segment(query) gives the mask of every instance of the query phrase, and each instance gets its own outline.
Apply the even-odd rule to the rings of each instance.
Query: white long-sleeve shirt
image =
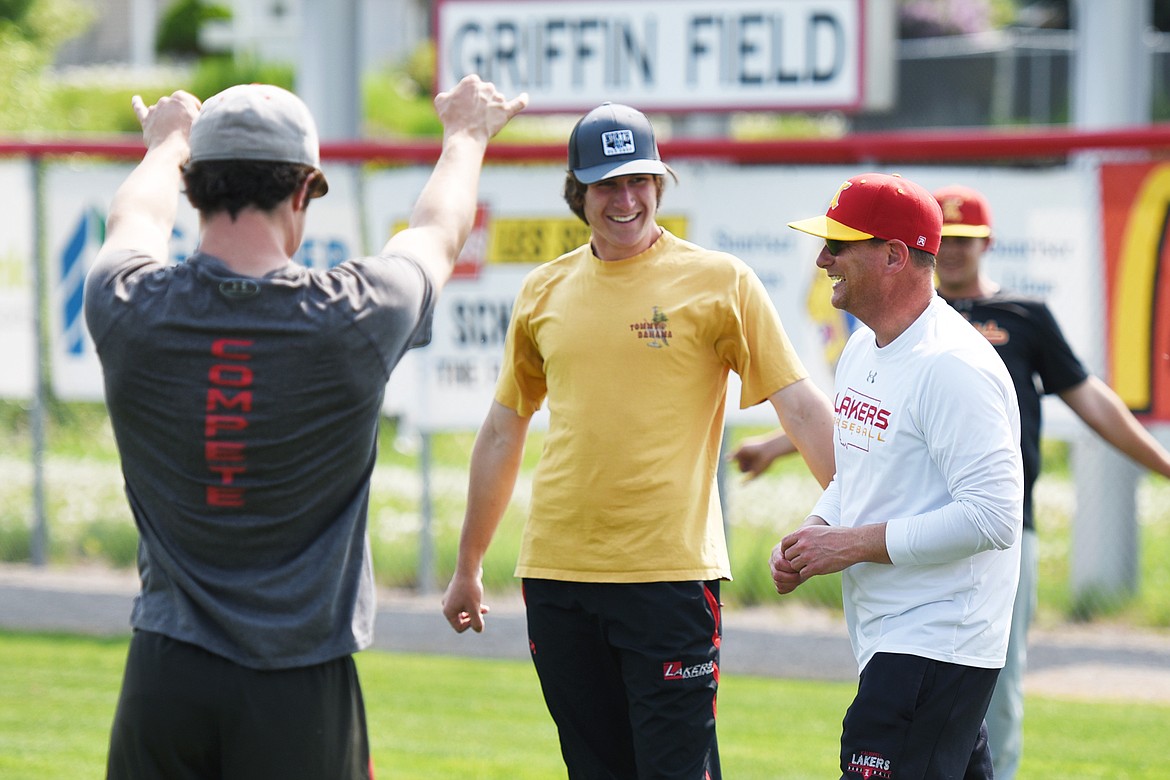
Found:
[[[837,365],[834,397],[836,476],[812,511],[831,525],[852,527],[887,521],[886,547],[893,564],[857,563],[842,572],[845,617],[860,670],[878,652],[911,654],[981,668],[1003,667],[1018,573],[1023,491],[1018,404],[1012,382],[1000,358],[984,337],[936,295],[922,315],[890,344],[878,349],[873,332],[865,327],[853,334]]]

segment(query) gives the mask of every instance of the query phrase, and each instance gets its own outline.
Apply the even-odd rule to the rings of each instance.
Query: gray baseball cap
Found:
[[[233,160],[293,163],[307,165],[320,172],[320,158],[318,132],[310,111],[303,101],[291,92],[276,86],[264,84],[249,84],[230,87],[205,101],[190,130],[190,162]],[[320,174],[315,181],[312,197],[320,197],[329,190],[324,175]]]
[[[591,184],[604,179],[633,174],[668,174],[668,169],[661,160],[651,124],[644,114],[630,106],[606,102],[581,118],[571,132],[568,151],[568,165],[577,180],[584,184]]]

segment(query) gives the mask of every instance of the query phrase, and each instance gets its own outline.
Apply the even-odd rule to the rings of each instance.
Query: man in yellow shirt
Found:
[[[570,135],[564,196],[571,210],[591,227],[591,242],[530,272],[515,302],[494,402],[477,437],[472,456],[468,503],[456,570],[444,598],[443,612],[456,632],[485,628],[481,562],[512,494],[532,414],[548,401],[549,429],[537,471],[516,574],[523,579],[531,653],[550,713],[558,727],[563,757],[572,778],[653,777],[695,780],[720,777],[715,721],[721,624],[719,582],[731,576],[716,485],[728,376],[734,370],[742,380],[741,408],[768,401],[822,486],[832,478],[831,411],[827,398],[808,377],[763,286],[751,268],[733,255],[710,251],[670,234],[655,219],[671,168],[661,161],[650,121],[632,107],[606,103],[583,116]]]

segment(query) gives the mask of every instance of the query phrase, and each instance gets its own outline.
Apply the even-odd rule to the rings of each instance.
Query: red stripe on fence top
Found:
[[[759,164],[776,163],[801,164],[1001,160],[1010,161],[1061,159],[1077,152],[1115,150],[1144,150],[1170,154],[1170,122],[1139,127],[1091,131],[1065,129],[981,131],[906,131],[852,134],[832,139],[733,140],[718,138],[671,139],[660,142],[661,153],[668,160],[690,158]],[[321,143],[322,158],[328,161],[414,164],[435,162],[441,144],[435,139],[387,142],[363,140]],[[103,140],[64,140],[42,141],[0,140],[0,157],[18,156],[39,158],[78,155],[127,160],[140,160],[144,149],[141,140],[128,137]],[[487,159],[498,162],[563,162],[565,155],[564,143],[516,144],[504,141],[491,144]]]

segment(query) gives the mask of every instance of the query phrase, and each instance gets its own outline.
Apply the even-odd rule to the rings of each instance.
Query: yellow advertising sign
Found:
[[[467,257],[472,241],[460,257],[460,265],[476,266],[484,264],[539,264],[556,258],[586,243],[590,235],[590,228],[575,216],[555,217],[492,217],[488,208],[480,207],[489,214],[477,228],[486,231],[486,240],[475,242],[483,256],[476,258]],[[680,215],[658,215],[658,224],[684,240],[687,235],[688,219]],[[394,224],[395,231],[406,228],[405,221]]]
[[[574,216],[556,218],[533,218],[517,217],[493,218],[490,223],[485,262],[500,263],[535,264],[551,260],[580,246],[589,240],[590,228]],[[685,217],[677,216],[672,217],[660,216],[658,223],[679,237],[685,238],[687,221]]]

